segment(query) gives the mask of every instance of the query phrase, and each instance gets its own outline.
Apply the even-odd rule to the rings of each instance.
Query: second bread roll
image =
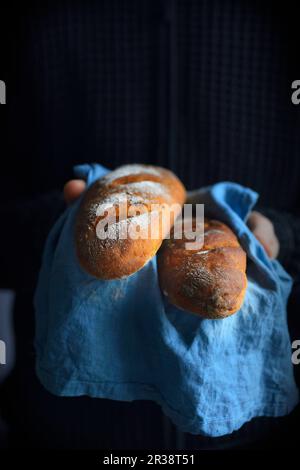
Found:
[[[205,220],[204,227],[204,242],[201,249],[193,250],[186,249],[186,242],[191,241],[185,238],[175,240],[172,231],[170,239],[164,241],[159,253],[158,262],[159,281],[162,290],[172,304],[180,308],[199,315],[205,318],[214,319],[223,318],[233,314],[241,307],[247,286],[246,267],[246,255],[233,232],[224,224],[215,220]],[[193,218],[193,232],[196,227],[196,222]]]

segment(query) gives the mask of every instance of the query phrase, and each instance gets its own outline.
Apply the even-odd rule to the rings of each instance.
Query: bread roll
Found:
[[[204,226],[204,242],[201,249],[193,250],[186,249],[185,243],[191,240],[186,238],[174,239],[174,230],[172,230],[170,239],[164,241],[158,256],[158,266],[159,280],[162,291],[168,298],[171,303],[180,308],[199,315],[204,318],[215,319],[224,318],[236,312],[241,307],[247,286],[246,269],[246,255],[233,232],[224,224],[218,221],[205,219]],[[193,218],[192,226],[194,231],[196,227],[196,222]]]
[[[170,207],[175,204],[173,219],[171,216],[171,227],[180,211],[186,196],[185,188],[174,174],[168,170],[159,167],[135,164],[123,166],[108,174],[94,183],[86,192],[80,205],[76,219],[75,230],[75,244],[80,265],[90,274],[100,279],[106,280],[123,278],[132,274],[139,270],[155,255],[161,244],[164,237],[171,228],[167,222]]]

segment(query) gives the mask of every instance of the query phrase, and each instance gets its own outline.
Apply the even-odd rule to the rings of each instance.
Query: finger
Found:
[[[261,244],[264,248],[267,254],[270,258],[273,258],[273,254],[271,248],[270,248],[268,243],[258,234],[254,231],[253,230],[253,234],[256,238]]]
[[[251,231],[254,231],[259,225],[262,221],[262,220],[265,221],[265,217],[261,214],[256,211],[252,211],[249,215],[247,220],[247,224]]]
[[[278,256],[280,248],[278,240],[275,234],[267,239],[257,231],[253,231],[253,234],[257,239],[263,246],[268,256],[272,259],[276,259]]]
[[[270,258],[276,259],[278,257],[280,249],[280,245],[278,240],[275,234],[271,241],[270,240],[269,248],[271,252]]]
[[[64,187],[64,197],[66,204],[70,204],[78,198],[86,188],[86,182],[83,180],[79,179],[75,179],[67,182]]]

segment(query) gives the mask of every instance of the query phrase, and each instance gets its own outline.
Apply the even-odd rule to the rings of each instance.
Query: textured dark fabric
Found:
[[[41,254],[41,246],[54,217],[62,208],[60,197],[52,193],[53,188],[59,189],[71,175],[72,164],[97,161],[108,167],[130,162],[143,162],[163,165],[175,171],[190,190],[221,180],[232,180],[251,187],[261,194],[260,202],[274,222],[281,244],[281,259],[288,264],[293,275],[299,274],[299,238],[300,108],[291,104],[291,82],[300,76],[297,47],[299,43],[297,17],[293,3],[288,0],[278,8],[275,2],[248,0],[52,0],[28,2],[11,9],[0,33],[5,76],[0,76],[7,81],[7,103],[5,107],[5,126],[1,136],[3,180],[0,189],[0,196],[11,200],[11,205],[0,209],[1,220],[7,220],[5,233],[1,232],[1,285],[32,287]],[[23,292],[16,304],[16,328],[19,341],[18,360],[14,378],[14,422],[19,430],[19,444],[25,431],[29,428],[28,445],[44,446],[49,435],[49,444],[67,447],[109,446],[114,447],[156,446],[163,439],[162,446],[203,448],[237,446],[242,435],[252,442],[258,439],[256,431],[245,431],[217,441],[178,434],[172,425],[165,421],[154,405],[116,404],[82,399],[61,401],[47,394],[36,381],[33,374],[33,311],[29,294]],[[16,233],[22,233],[23,250],[18,249]],[[300,301],[294,301],[295,314]],[[17,273],[14,266],[22,266]]]
[[[19,19],[15,19],[17,30],[15,42],[8,42],[11,48],[8,81],[8,131],[5,136],[11,157],[5,164],[9,174],[17,158],[21,170],[17,179],[9,182],[8,191],[21,195],[36,194],[61,186],[71,174],[72,164],[98,161],[111,168],[126,162],[145,162],[164,165],[174,170],[190,190],[220,180],[232,180],[251,187],[261,193],[260,204],[292,212],[299,207],[300,141],[300,108],[291,103],[291,84],[299,70],[294,29],[294,9],[288,0],[284,12],[271,2],[227,0],[180,0],[158,1],[139,0],[65,1],[33,2],[23,5]],[[33,162],[37,171],[32,172]]]
[[[5,203],[0,203],[0,211],[1,217],[4,222],[5,228],[1,233],[1,257],[0,284],[1,288],[13,289],[17,290],[21,289],[34,290],[37,280],[37,276],[40,266],[43,249],[46,238],[52,226],[65,208],[62,191],[54,190],[53,191],[40,195],[38,199],[33,198]]]
[[[158,163],[172,168],[190,189],[224,179],[232,180],[250,186],[261,194],[261,203],[276,208],[294,208],[299,204],[300,141],[299,124],[300,108],[291,104],[291,81],[296,76],[290,70],[296,45],[291,34],[287,34],[287,20],[292,21],[294,9],[284,9],[291,18],[277,15],[274,3],[230,0],[187,0],[179,1],[115,0],[78,2],[72,1],[37,2],[22,14],[20,39],[22,48],[13,70],[18,69],[18,75],[7,89],[11,137],[22,130],[22,138],[12,142],[11,155],[22,163],[24,172],[20,177],[21,189],[25,194],[29,187],[37,193],[63,183],[70,174],[72,163],[96,160],[112,168],[124,162],[145,162]],[[38,182],[28,166],[30,161],[39,162]],[[24,175],[31,177],[24,187]]]

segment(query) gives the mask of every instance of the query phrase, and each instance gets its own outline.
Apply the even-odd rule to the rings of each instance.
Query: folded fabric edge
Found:
[[[57,396],[64,397],[73,397],[88,396],[94,398],[131,402],[137,400],[142,400],[153,401],[159,405],[163,411],[181,431],[196,435],[201,435],[211,437],[219,437],[227,435],[239,429],[253,418],[262,417],[281,417],[289,414],[299,402],[299,394],[297,388],[295,387],[288,403],[281,401],[276,395],[269,402],[257,407],[254,411],[246,413],[238,418],[233,423],[228,419],[208,419],[187,417],[172,407],[155,387],[149,384],[145,384],[136,382],[121,383],[107,382],[86,382],[74,380],[68,380],[68,383],[64,383],[60,378],[50,373],[38,364],[36,364],[36,373],[41,383],[47,391]],[[120,399],[119,390],[121,386],[122,397]],[[98,390],[101,383],[103,390]],[[124,390],[124,385],[126,385],[127,390]]]
[[[73,167],[73,172],[76,177],[79,178],[86,180],[87,184],[88,185],[89,185],[98,179],[102,177],[110,171],[109,169],[98,163],[86,163],[82,164],[78,164]]]

